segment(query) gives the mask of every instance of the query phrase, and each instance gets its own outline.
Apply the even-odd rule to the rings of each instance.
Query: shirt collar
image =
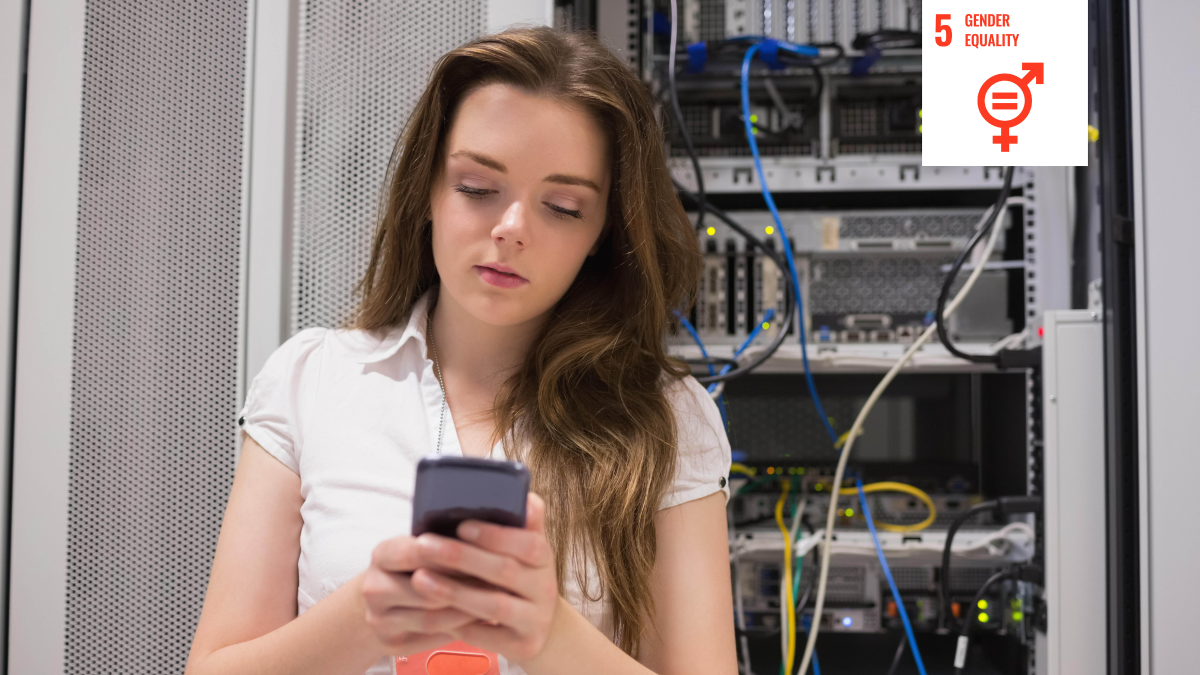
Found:
[[[431,288],[423,294],[412,307],[407,324],[398,324],[392,327],[373,351],[367,356],[359,361],[360,364],[376,363],[387,359],[394,355],[411,337],[419,340],[422,358],[426,358],[427,341],[425,334],[428,310],[433,291]]]

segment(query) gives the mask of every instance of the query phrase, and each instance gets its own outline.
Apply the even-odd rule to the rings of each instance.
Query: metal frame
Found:
[[[1200,79],[1200,44],[1188,37],[1188,27],[1200,23],[1200,5],[1189,2],[1138,0],[1128,3],[1131,178],[1133,233],[1133,294],[1136,311],[1136,380],[1129,383],[1137,392],[1136,462],[1138,519],[1134,522],[1140,536],[1128,543],[1139,554],[1140,598],[1136,598],[1140,621],[1129,629],[1141,650],[1139,664],[1143,673],[1192,672],[1196,670],[1194,600],[1200,593],[1194,562],[1200,555],[1200,542],[1179,532],[1180,517],[1190,505],[1200,470],[1193,421],[1200,371],[1200,359],[1194,346],[1200,320],[1195,301],[1195,253],[1200,248],[1195,189],[1200,142],[1194,135],[1175,137],[1168,129],[1200,104],[1200,97],[1193,87],[1178,85]],[[1106,139],[1102,127],[1099,145],[1103,148]]]
[[[0,80],[0,433],[3,439],[0,443],[0,608],[0,672],[3,672],[7,646],[8,550],[10,526],[11,459],[13,387],[17,258],[20,236],[21,201],[26,57],[28,30],[28,0],[0,2]]]
[[[1131,78],[1135,72],[1131,43],[1133,14],[1128,0],[1097,0],[1100,108],[1102,218],[1101,235],[1105,328],[1106,439],[1108,554],[1108,673],[1115,675],[1139,672],[1142,663],[1141,646],[1142,620],[1140,530],[1141,481],[1138,456],[1139,418],[1137,318],[1135,231],[1132,106],[1134,97]]]
[[[298,0],[251,0],[247,70],[247,123],[246,203],[244,207],[242,295],[243,299],[244,355],[240,369],[238,400],[242,401],[251,379],[259,372],[269,356],[287,338],[288,282],[290,275],[288,233],[291,227],[292,183],[292,156],[295,134],[295,112],[294,95]]]
[[[9,615],[21,619],[9,625],[8,670],[17,673],[62,672],[64,652],[68,486],[73,319],[84,35],[85,0],[34,0],[29,8],[28,69],[18,305],[13,444],[13,475]]]
[[[1106,536],[1104,522],[1096,517],[1105,507],[1104,458],[1103,327],[1098,313],[1086,310],[1046,311],[1043,351],[1044,469],[1044,510],[1046,571],[1045,596],[1049,609],[1047,617],[1047,672],[1068,675],[1101,673],[1105,666],[1105,653],[1094,647],[1105,640]]]

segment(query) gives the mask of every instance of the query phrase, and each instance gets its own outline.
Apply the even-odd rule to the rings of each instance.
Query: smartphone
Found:
[[[452,456],[434,456],[422,459],[418,464],[415,484],[411,533],[414,537],[427,532],[455,538],[459,523],[471,519],[520,528],[525,527],[527,496],[530,484],[530,474],[521,462]]]

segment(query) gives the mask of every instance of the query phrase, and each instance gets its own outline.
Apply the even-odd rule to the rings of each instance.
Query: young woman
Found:
[[[353,328],[303,330],[277,350],[254,381],[240,420],[245,437],[187,670],[190,675],[290,673],[391,673],[393,656],[410,656],[457,640],[496,654],[503,673],[736,673],[725,515],[730,450],[717,410],[705,390],[665,353],[664,338],[674,309],[689,302],[701,266],[696,237],[673,191],[662,151],[662,134],[647,87],[593,38],[534,28],[482,38],[441,58],[396,150]],[[525,530],[464,522],[456,539],[408,536],[415,469],[421,456],[436,454],[520,459],[534,478]]]

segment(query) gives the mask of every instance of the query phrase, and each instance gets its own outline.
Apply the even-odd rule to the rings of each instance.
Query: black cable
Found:
[[[951,612],[950,587],[951,549],[952,543],[957,531],[968,519],[982,512],[993,511],[999,506],[997,501],[987,501],[976,504],[958,516],[951,524],[947,532],[942,554],[942,563],[939,590],[941,605],[941,611],[939,611],[939,630],[946,629]]]
[[[824,75],[819,66],[815,64],[811,65],[817,85],[817,89],[814,97],[819,106],[825,87],[825,80]]]
[[[939,631],[946,629],[951,607],[950,592],[951,548],[956,532],[970,518],[980,513],[990,511],[998,519],[1014,514],[1036,512],[1042,508],[1042,498],[1035,496],[1006,496],[999,499],[977,503],[954,519],[947,532],[942,554],[942,564],[939,588],[940,606],[938,621]]]
[[[886,674],[887,675],[894,675],[898,667],[907,644],[907,633],[903,633],[902,638],[899,644],[892,662]]]
[[[748,373],[771,357],[787,337],[787,329],[791,325],[796,313],[796,300],[791,297],[792,287],[790,272],[777,253],[756,237],[752,233],[722,210],[707,202],[704,208],[747,240],[748,244],[758,249],[771,259],[786,278],[785,289],[786,295],[785,299],[786,315],[775,337],[761,353],[749,362],[733,368],[726,374],[695,378],[703,385],[727,381]],[[680,195],[696,202],[698,198],[675,181],[676,188]]]
[[[963,623],[958,642],[958,649],[955,660],[955,674],[960,675],[965,665],[966,655],[966,641],[969,641],[969,633],[973,623],[973,619],[976,613],[975,609],[992,585],[1001,581],[1015,576],[1014,569],[1002,569],[990,576],[978,590],[973,599]]]
[[[977,363],[995,364],[999,358],[994,354],[970,354],[963,352],[953,345],[947,332],[944,315],[945,307],[949,298],[954,281],[973,248],[987,235],[999,218],[1011,191],[1014,167],[1009,166],[1005,172],[1003,185],[991,213],[983,224],[970,239],[953,264],[944,281],[937,302],[935,316],[938,338],[951,354],[965,360]],[[981,266],[988,261],[980,261]]]
[[[701,166],[690,134],[687,128],[679,101],[677,92],[675,71],[673,61],[668,68],[669,95],[680,135],[683,139],[686,151],[691,161],[696,179],[697,189],[696,195],[698,204],[697,217],[695,226],[697,230],[702,229],[705,217],[707,200]],[[678,13],[678,0],[671,0],[671,42],[673,49],[677,43],[678,29],[677,17]]]

